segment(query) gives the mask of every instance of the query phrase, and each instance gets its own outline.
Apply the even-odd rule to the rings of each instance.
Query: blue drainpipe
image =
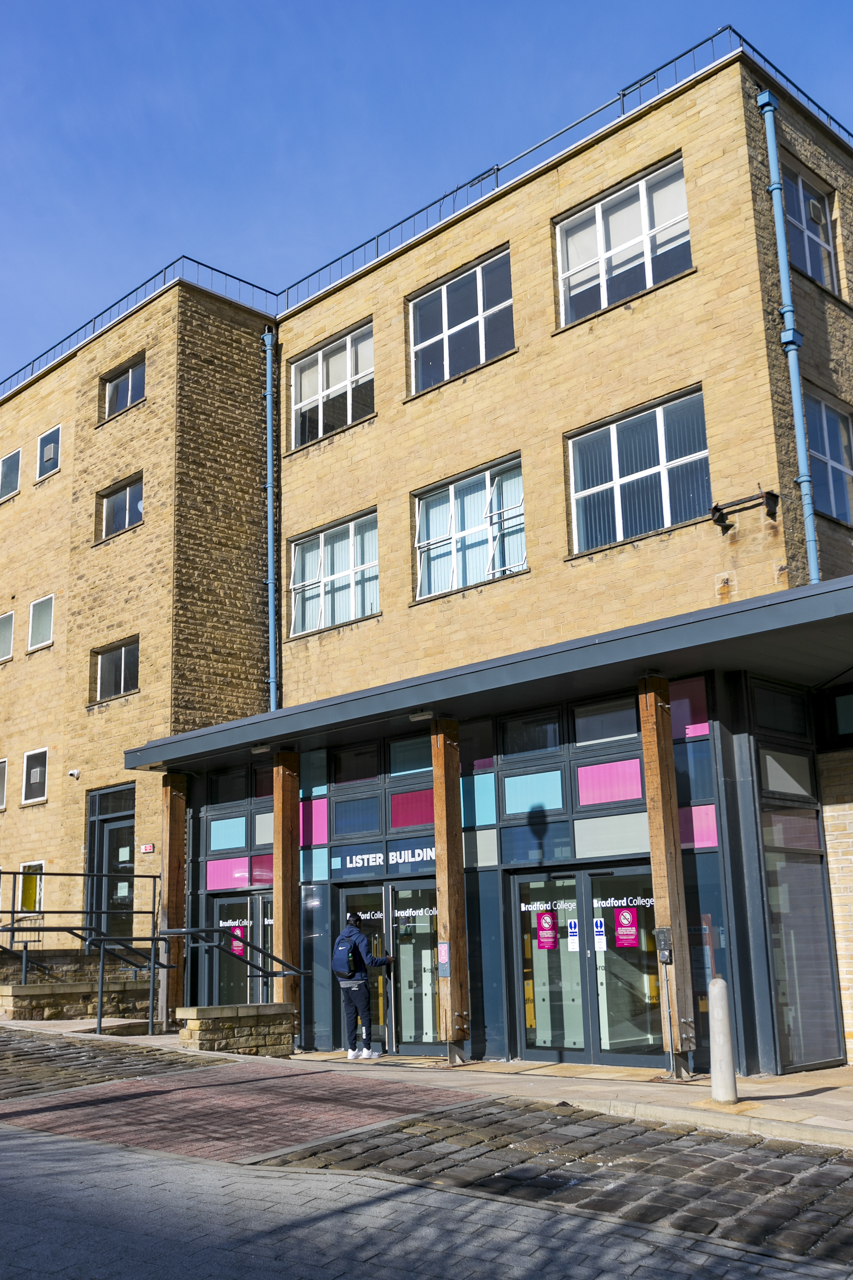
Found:
[[[780,313],[783,317],[782,346],[787,356],[794,420],[799,475],[795,482],[800,486],[809,576],[809,582],[813,584],[820,582],[816,528],[801,384],[798,352],[804,338],[796,329],[788,257],[786,226],[775,126],[775,113],[778,108],[778,100],[770,91],[762,91],[756,99],[764,117],[771,182],[768,188],[772,198],[782,299]]]
[[[274,437],[273,364],[275,337],[273,329],[268,325],[263,335],[266,359],[266,389],[264,395],[266,402],[266,485],[267,541],[267,577],[270,711],[276,711],[278,704],[276,608],[275,587],[275,530],[274,507]]]

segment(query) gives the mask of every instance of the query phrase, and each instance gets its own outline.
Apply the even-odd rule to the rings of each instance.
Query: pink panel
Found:
[[[690,679],[671,682],[669,687],[673,738],[678,739],[698,737],[708,735],[708,720],[706,686],[704,677],[699,676]]]
[[[325,845],[328,841],[328,804],[325,798],[301,802],[300,807],[300,845],[305,847],[315,845]]]
[[[717,848],[718,842],[715,805],[706,805],[679,809],[679,818],[680,838],[683,846],[699,849]]]
[[[266,854],[264,855],[256,856],[252,858],[251,873],[253,886],[272,885],[273,881],[273,854]]]
[[[393,829],[433,824],[434,818],[433,789],[391,794],[391,825]]]
[[[249,877],[249,860],[246,856],[241,858],[214,859],[207,862],[206,881],[206,890],[223,890],[244,889],[248,887]]]
[[[624,801],[642,798],[642,779],[639,759],[633,759],[580,767],[578,771],[579,801],[581,805],[588,805],[619,801]]]

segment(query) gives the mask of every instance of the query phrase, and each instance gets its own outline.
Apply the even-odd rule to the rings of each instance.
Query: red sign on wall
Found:
[[[557,921],[557,916],[555,912],[537,912],[537,943],[538,949],[552,950],[558,948]]]
[[[615,917],[616,947],[637,947],[639,943],[639,934],[637,922],[637,908],[616,908]]]

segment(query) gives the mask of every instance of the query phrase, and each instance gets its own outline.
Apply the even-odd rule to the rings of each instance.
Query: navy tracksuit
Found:
[[[372,1028],[370,1005],[370,993],[367,971],[367,967],[383,967],[387,962],[386,958],[375,957],[370,950],[367,938],[354,926],[348,925],[336,941],[335,948],[341,939],[355,943],[354,956],[356,968],[352,976],[337,976],[342,990],[346,1020],[348,1048],[354,1051],[357,1045],[357,1020],[361,1019],[364,1048],[371,1048]]]

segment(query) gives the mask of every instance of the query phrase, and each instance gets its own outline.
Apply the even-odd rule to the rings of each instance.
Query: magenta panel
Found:
[[[253,886],[271,886],[273,882],[273,854],[266,854],[253,857],[251,861],[251,882]]]
[[[638,799],[642,798],[642,784],[640,760],[633,759],[579,767],[578,772],[579,804],[589,805]]]
[[[244,889],[248,887],[249,877],[249,859],[245,857],[208,860],[206,867],[206,890],[223,890]]]
[[[709,730],[705,678],[700,676],[685,680],[671,682],[669,687],[672,725],[672,734],[674,739],[695,738],[709,735]]]
[[[433,824],[434,816],[433,789],[399,793],[391,795],[391,825],[393,829]]]
[[[717,848],[718,838],[715,805],[706,805],[679,809],[679,818],[681,846],[699,849]]]
[[[324,798],[301,802],[300,807],[300,846],[325,845],[328,841],[328,801]]]

